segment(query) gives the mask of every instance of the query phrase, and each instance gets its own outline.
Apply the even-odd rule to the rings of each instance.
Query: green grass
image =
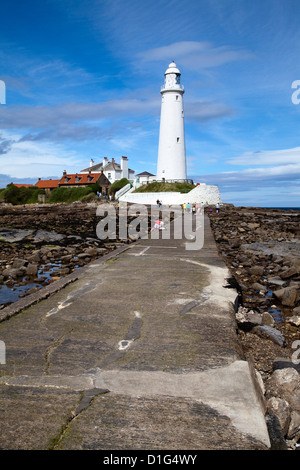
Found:
[[[0,190],[0,200],[16,205],[31,204],[38,203],[38,196],[45,193],[45,191],[34,186],[29,188],[21,187],[17,187],[10,183],[6,188]],[[81,200],[85,200],[88,201],[92,199],[99,187],[97,184],[86,187],[80,187],[66,188],[62,187],[54,189],[50,194],[50,197],[47,201],[47,203],[69,203]]]
[[[116,192],[128,184],[130,184],[129,183],[128,179],[124,178],[121,179],[116,181],[110,186],[109,190],[109,194],[113,195],[114,196]]]
[[[155,182],[141,186],[134,191],[132,192],[136,193],[155,192],[174,192],[187,193],[192,190],[195,186],[194,184],[188,183],[168,183],[158,182]]]
[[[38,202],[38,195],[44,193],[44,191],[36,187],[17,187],[10,183],[5,189],[0,189],[0,198],[6,202],[14,205],[29,204]]]
[[[69,203],[74,202],[80,200],[90,194],[93,193],[93,189],[90,187],[78,187],[70,188],[60,187],[55,189],[50,193],[50,197],[48,201],[46,202],[51,203],[63,203],[61,202]]]

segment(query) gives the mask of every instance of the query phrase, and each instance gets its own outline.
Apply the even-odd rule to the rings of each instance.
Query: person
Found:
[[[189,202],[188,201],[186,208],[187,206],[187,212],[190,212],[191,210],[191,206]]]
[[[165,230],[164,223],[163,221],[159,220],[155,220],[154,223],[154,225],[152,229],[151,228],[151,233],[154,230],[160,230],[158,229]]]
[[[216,206],[216,212],[219,213],[220,207],[219,203],[217,203]]]

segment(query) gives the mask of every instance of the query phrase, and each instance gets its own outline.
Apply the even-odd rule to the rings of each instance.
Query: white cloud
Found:
[[[300,165],[300,147],[294,147],[296,148],[278,150],[246,152],[241,155],[237,157],[231,158],[225,162],[232,165],[245,165],[247,166],[255,164],[256,165],[283,165],[296,164]]]
[[[78,171],[78,165],[80,168],[80,159],[74,151],[69,151],[60,147],[60,146],[48,143],[26,142],[17,142],[12,145],[10,151],[0,157],[1,167],[1,174],[12,175],[12,178],[28,178],[49,177],[49,175],[61,175],[64,169],[70,171]]]
[[[215,47],[211,42],[184,41],[176,42],[169,45],[151,49],[137,55],[143,61],[170,61],[170,58],[179,63],[181,67],[191,70],[196,70],[215,67],[231,62],[241,60],[245,60],[253,58],[254,56],[251,52],[228,46],[223,46]]]
[[[223,104],[216,101],[208,101],[200,100],[202,101],[192,100],[186,100],[184,105],[185,113],[185,121],[200,121],[205,122],[214,119],[222,117],[232,116],[235,114],[235,110],[231,107]]]
[[[2,128],[9,129],[23,128],[26,129],[34,128],[39,129],[49,126],[58,126],[58,125],[72,122],[93,121],[106,118],[124,116],[134,116],[153,113],[159,114],[159,99],[140,100],[136,99],[121,99],[119,100],[112,100],[104,102],[92,103],[75,103],[73,102],[65,103],[55,106],[37,106],[33,107],[27,106],[13,106],[0,108],[0,124]]]

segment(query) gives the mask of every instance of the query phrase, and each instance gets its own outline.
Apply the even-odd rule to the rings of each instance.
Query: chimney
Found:
[[[63,176],[66,176],[67,174],[66,170],[63,171]]]
[[[104,156],[103,161],[102,165],[103,163],[103,168],[108,162],[108,161],[107,157],[105,157]]]
[[[122,156],[121,159],[121,177],[124,178],[129,179],[128,162],[128,158],[124,156]]]
[[[90,162],[90,166],[91,168],[94,164],[94,161],[91,157]]]

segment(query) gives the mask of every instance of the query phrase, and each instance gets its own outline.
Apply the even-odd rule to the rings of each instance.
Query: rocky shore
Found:
[[[221,255],[225,261],[230,273],[229,284],[237,289],[239,296],[239,305],[236,313],[237,329],[245,355],[254,366],[263,395],[267,419],[278,427],[281,433],[281,438],[278,443],[278,448],[298,449],[300,444],[300,291],[300,212],[275,209],[268,209],[237,207],[225,204],[218,215],[214,208],[208,208],[207,213],[210,217],[212,229]]]
[[[84,266],[94,259],[107,254],[131,240],[111,240],[101,241],[96,234],[96,226],[100,219],[96,215],[96,206],[92,204],[73,203],[69,204],[12,206],[3,204],[0,205],[0,309],[36,291]]]

